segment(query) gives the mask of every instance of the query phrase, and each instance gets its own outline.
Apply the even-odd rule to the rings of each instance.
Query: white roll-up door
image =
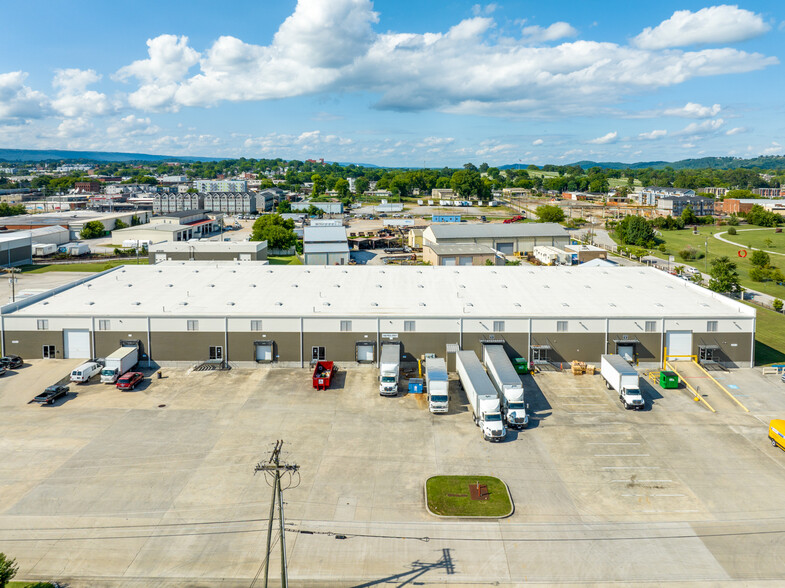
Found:
[[[692,331],[668,331],[666,334],[666,352],[669,359],[674,361],[683,360],[689,361],[692,350]]]
[[[375,355],[374,351],[375,347],[373,343],[357,343],[356,348],[356,353],[357,361],[360,362],[371,363],[375,361]]]
[[[90,350],[90,337],[89,330],[67,329],[63,331],[64,337],[64,358],[69,359],[88,359],[91,357]]]
[[[443,257],[441,260],[441,265],[446,266],[452,266],[456,265],[456,258],[454,257]]]
[[[255,342],[255,358],[257,362],[273,362],[273,341],[267,341],[265,342]]]
[[[617,354],[619,355],[627,361],[632,362],[634,359],[634,344],[623,344],[619,343],[617,346]]]
[[[509,255],[513,254],[514,250],[514,242],[498,242],[496,244],[496,248],[501,254]]]

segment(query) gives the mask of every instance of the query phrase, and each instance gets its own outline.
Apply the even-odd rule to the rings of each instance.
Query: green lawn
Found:
[[[99,261],[87,263],[55,264],[45,265],[28,265],[21,268],[23,273],[28,273],[37,274],[51,272],[100,272],[122,265],[136,265],[138,260],[132,259],[126,260],[115,260]],[[148,257],[140,257],[138,261],[140,265],[148,264]]]
[[[270,265],[302,265],[302,261],[296,256],[268,256],[268,260]]]
[[[780,253],[784,256],[771,255],[773,265],[785,266],[785,232],[779,233],[775,233],[773,228],[744,228],[736,227],[737,235],[730,235],[726,233],[721,237],[742,245],[748,248],[752,247],[767,250],[776,253]],[[771,246],[766,243],[767,239],[771,241]],[[727,231],[728,227],[721,227]]]
[[[437,476],[428,479],[426,483],[426,491],[428,506],[431,512],[438,515],[447,516],[486,517],[505,517],[512,513],[512,503],[506,485],[498,478],[486,476]],[[469,490],[469,485],[477,482],[487,485],[490,497],[486,500],[471,500]]]
[[[701,226],[696,236],[691,229],[669,231],[665,230],[658,232],[657,236],[665,240],[666,253],[654,249],[651,254],[664,259],[671,255],[675,257],[674,265],[690,264],[705,272],[710,266],[711,259],[721,256],[727,256],[738,265],[741,285],[785,300],[785,287],[771,282],[753,282],[749,277],[749,272],[752,267],[749,251],[746,259],[738,256],[739,247],[715,239],[713,235],[719,232],[726,232],[729,227]],[[763,247],[763,241],[767,238],[773,239],[773,251],[785,251],[785,233],[774,233],[774,229],[745,232],[747,227],[737,227],[738,235],[723,235],[723,237],[743,244]],[[690,245],[703,254],[708,247],[708,257],[688,262],[681,259],[678,253]],[[772,264],[785,270],[785,257],[772,255]]]
[[[756,330],[755,365],[766,365],[774,363],[785,363],[785,315],[747,303],[744,303],[755,308],[757,313]]]
[[[11,581],[6,584],[6,588],[52,588],[52,584],[48,582],[35,582]]]

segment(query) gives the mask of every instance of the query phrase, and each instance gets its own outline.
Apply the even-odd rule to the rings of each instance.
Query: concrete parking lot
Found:
[[[748,414],[707,384],[700,386],[718,413],[711,413],[683,389],[667,391],[646,383],[647,411],[625,411],[598,376],[573,376],[567,372],[547,372],[523,377],[534,418],[529,430],[511,432],[502,444],[485,443],[469,415],[465,396],[454,386],[448,415],[431,415],[418,395],[380,398],[373,368],[355,368],[339,372],[335,388],[318,392],[311,388],[308,370],[276,368],[204,372],[167,368],[131,393],[96,383],[73,387],[69,397],[50,407],[26,404],[40,389],[59,380],[78,362],[37,360],[0,378],[0,455],[0,551],[18,559],[21,579],[59,579],[73,586],[249,586],[264,558],[270,488],[253,466],[267,459],[275,439],[284,439],[283,460],[300,465],[300,475],[286,481],[286,544],[291,585],[340,586],[418,583],[470,586],[493,584],[712,584],[778,585],[785,576],[785,513],[780,495],[785,484],[785,453],[771,447],[766,437],[768,419],[785,415],[785,384],[750,368],[717,375],[751,410]],[[423,502],[423,483],[432,474],[476,474],[499,476],[508,484],[515,504],[515,515],[498,521],[443,521],[427,515]],[[272,554],[271,578],[278,578],[278,547]]]

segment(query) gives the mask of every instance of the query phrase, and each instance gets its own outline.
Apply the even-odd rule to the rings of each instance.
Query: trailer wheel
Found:
[[[773,439],[771,439],[771,442],[772,446],[777,447],[777,444],[775,440]]]
[[[612,390],[612,387],[608,381],[606,379],[605,384],[606,384],[606,388],[610,390],[611,388]]]

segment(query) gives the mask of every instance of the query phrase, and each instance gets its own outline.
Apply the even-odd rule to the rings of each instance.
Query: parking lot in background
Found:
[[[511,431],[503,444],[485,443],[471,418],[465,397],[453,383],[450,413],[432,416],[419,396],[379,397],[376,369],[360,367],[339,371],[333,389],[313,391],[309,370],[276,368],[206,372],[164,368],[161,380],[148,371],[146,381],[131,393],[103,384],[71,385],[72,394],[49,407],[27,403],[34,395],[65,376],[79,361],[36,360],[0,378],[0,450],[0,550],[19,561],[21,579],[57,579],[73,586],[249,586],[264,557],[270,488],[253,466],[267,459],[276,439],[284,439],[283,461],[300,465],[300,475],[284,493],[290,580],[293,585],[324,586],[416,582],[470,585],[537,583],[720,583],[734,581],[776,585],[785,575],[785,512],[781,497],[785,481],[785,454],[767,440],[767,420],[785,416],[785,383],[756,369],[742,369],[716,376],[752,411],[748,414],[703,381],[697,386],[718,412],[713,414],[683,389],[665,391],[650,383],[643,384],[646,411],[626,411],[600,377],[548,371],[523,378],[533,417],[529,430]],[[422,487],[429,475],[492,475],[508,483],[516,513],[500,521],[443,521],[426,514]],[[278,551],[274,551],[270,576],[277,579]]]

